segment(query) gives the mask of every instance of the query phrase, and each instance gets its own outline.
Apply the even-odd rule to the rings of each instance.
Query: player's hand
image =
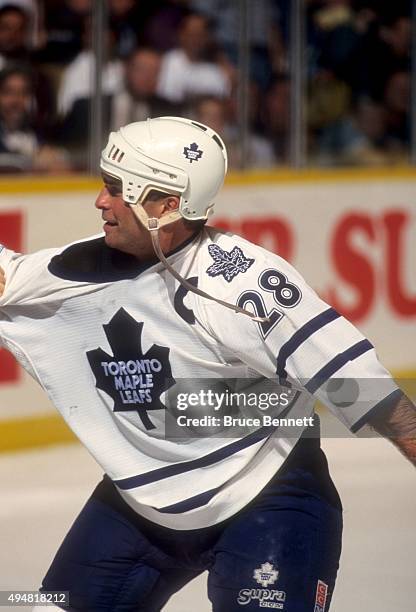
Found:
[[[5,284],[6,282],[4,270],[0,267],[0,297],[3,293],[5,288]]]

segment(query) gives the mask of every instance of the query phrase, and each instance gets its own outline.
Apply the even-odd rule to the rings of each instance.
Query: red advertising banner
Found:
[[[414,320],[416,313],[416,295],[407,287],[404,272],[410,265],[406,244],[411,242],[411,223],[413,219],[408,207],[402,207],[374,212],[354,211],[344,211],[323,229],[328,235],[329,250],[326,254],[326,258],[331,264],[335,273],[335,282],[329,283],[325,290],[320,292],[323,298],[352,322],[358,325],[370,317],[377,300],[382,300],[387,310],[398,320]],[[241,217],[236,219],[222,217],[215,220],[215,226],[238,234],[277,253],[289,262],[293,261],[294,253],[301,249],[295,226],[289,218],[284,216]],[[354,291],[354,300],[347,304],[340,294],[339,286],[343,284],[348,286]],[[368,252],[356,246],[357,239],[361,239],[368,247]],[[370,246],[378,250],[378,262],[371,258]]]
[[[0,212],[0,243],[11,249],[18,251],[22,251],[23,227],[23,216],[21,212]],[[17,382],[20,377],[20,368],[12,355],[3,349],[0,352],[0,383],[6,383]]]

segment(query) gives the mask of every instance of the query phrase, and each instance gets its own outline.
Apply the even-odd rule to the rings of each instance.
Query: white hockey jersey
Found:
[[[42,386],[71,429],[108,474],[130,506],[149,520],[174,529],[202,528],[226,519],[246,505],[271,480],[302,434],[302,427],[288,428],[262,423],[238,435],[213,428],[210,435],[177,435],[166,426],[180,415],[196,415],[201,407],[186,391],[206,379],[258,382],[265,379],[287,380],[296,390],[281,414],[298,419],[312,415],[315,397],[321,399],[353,432],[359,429],[373,411],[400,393],[387,371],[378,363],[373,346],[347,321],[325,304],[285,260],[237,236],[208,228],[169,256],[169,261],[181,275],[211,295],[268,317],[262,324],[185,290],[159,262],[138,263],[137,259],[106,247],[103,236],[93,237],[59,249],[49,249],[25,256],[1,248],[0,263],[6,274],[6,290],[0,301],[0,339]],[[326,383],[333,378],[359,379],[360,393],[355,403],[332,400]],[[179,406],[177,389],[188,402]]]

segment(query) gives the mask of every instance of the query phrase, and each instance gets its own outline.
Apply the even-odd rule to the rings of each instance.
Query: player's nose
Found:
[[[106,210],[110,208],[111,206],[111,198],[107,188],[104,186],[99,193],[96,199],[95,203],[95,207],[100,210]]]

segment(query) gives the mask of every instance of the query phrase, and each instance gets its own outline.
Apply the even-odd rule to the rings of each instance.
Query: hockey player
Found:
[[[386,436],[416,465],[416,411],[377,359],[372,343],[313,292],[296,270],[283,259],[234,235],[204,227],[227,170],[226,150],[220,136],[207,127],[182,118],[165,117],[129,125],[112,134],[101,158],[104,185],[95,203],[104,221],[104,234],[58,248],[24,256],[2,248],[0,262],[5,274],[5,287],[0,303],[0,336],[3,343],[42,386],[68,424],[102,467],[105,475],[67,535],[42,583],[41,592],[69,591],[69,603],[55,601],[56,609],[91,612],[160,611],[171,595],[204,570],[209,571],[208,594],[215,612],[256,611],[263,607],[293,612],[328,611],[336,577],[341,548],[342,508],[319,443],[319,425],[312,411],[315,399],[321,399],[354,433],[367,423]],[[224,417],[237,414],[227,401],[238,390],[238,430],[227,430]],[[352,381],[354,391],[339,401],[337,389]],[[249,394],[267,404],[267,410],[260,404],[240,407]],[[183,429],[180,415],[190,416]],[[211,418],[205,431],[202,416]]]

